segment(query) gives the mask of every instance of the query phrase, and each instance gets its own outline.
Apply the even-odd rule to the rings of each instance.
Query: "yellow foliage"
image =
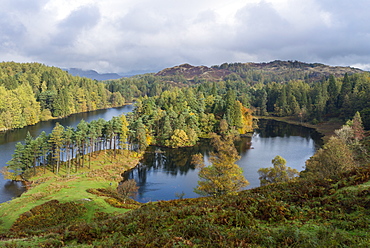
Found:
[[[243,124],[242,128],[239,129],[239,132],[242,134],[244,134],[248,132],[252,132],[253,130],[253,121],[252,110],[245,107],[241,105],[242,119],[242,124]]]
[[[189,143],[190,141],[188,136],[185,131],[180,129],[176,129],[175,131],[174,129],[174,134],[171,136],[170,145],[175,148],[180,147],[186,146],[190,144]]]
[[[13,172],[9,171],[7,167],[6,166],[0,169],[0,173],[3,175],[4,179],[11,180],[17,180],[17,176],[18,177],[16,172]]]

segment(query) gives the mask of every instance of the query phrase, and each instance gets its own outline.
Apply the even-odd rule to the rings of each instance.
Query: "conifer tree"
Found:
[[[12,178],[10,179],[14,180],[26,170],[26,165],[23,160],[23,154],[25,147],[21,142],[17,142],[15,148],[14,152],[12,155],[12,159],[6,163],[9,165],[7,167],[8,171],[12,171]]]
[[[40,161],[44,169],[44,174],[46,173],[46,169],[48,162],[47,155],[49,152],[50,148],[48,140],[49,138],[45,131],[42,131],[40,135],[39,134],[40,142],[40,152],[42,159],[42,161]]]
[[[73,157],[73,150],[75,149],[74,142],[74,132],[75,132],[74,128],[69,126],[70,127],[67,127],[63,135],[64,140],[65,144],[65,150],[67,165],[67,173],[68,177],[71,172],[71,161]]]
[[[120,143],[122,148],[126,149],[127,147],[126,142],[127,144],[128,137],[129,127],[128,129],[129,124],[127,120],[125,115],[123,113],[120,117],[121,124],[120,137]]]
[[[76,142],[78,150],[77,157],[77,161],[79,166],[84,167],[86,148],[87,141],[88,137],[88,125],[85,120],[81,120],[77,126],[77,128],[75,134]]]
[[[64,131],[64,127],[58,123],[56,123],[56,125],[53,129],[51,135],[50,133],[49,143],[51,144],[53,157],[56,161],[56,167],[54,171],[54,163],[53,164],[53,172],[55,172],[57,174],[59,173],[61,157],[61,154],[64,142],[63,135]]]

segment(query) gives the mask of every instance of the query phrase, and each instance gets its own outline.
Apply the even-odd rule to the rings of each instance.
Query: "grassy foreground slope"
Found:
[[[370,174],[370,167],[363,167],[334,178],[314,181],[300,180],[270,185],[216,198],[212,197],[156,202],[144,204],[140,208],[124,213],[120,212],[95,214],[87,222],[83,214],[70,214],[69,218],[74,220],[59,226],[45,224],[41,227],[33,218],[33,214],[24,215],[12,226],[9,232],[4,232],[0,246],[11,247],[149,247],[368,247],[370,240]],[[74,213],[83,211],[79,208],[86,207],[75,200],[62,207],[75,209]],[[45,204],[36,210],[47,213],[50,208]],[[62,213],[56,212],[55,219]]]
[[[138,154],[122,150],[113,159],[113,151],[108,150],[95,153],[91,161],[91,168],[80,168],[77,172],[67,176],[67,171],[62,169],[58,175],[53,174],[48,170],[44,173],[43,168],[39,168],[36,176],[31,177],[28,181],[32,182],[30,189],[20,197],[16,198],[11,201],[0,204],[0,214],[1,232],[7,232],[11,227],[13,231],[16,225],[17,230],[21,230],[24,226],[23,220],[27,219],[31,226],[36,226],[43,229],[48,226],[56,226],[59,224],[68,224],[73,219],[88,222],[92,220],[97,212],[108,213],[123,213],[129,210],[121,206],[120,208],[114,207],[110,203],[114,202],[114,197],[119,198],[115,189],[122,179],[121,174],[125,171],[135,166],[138,162],[139,158]],[[49,212],[45,212],[43,208],[49,208]],[[131,205],[126,208],[136,208]],[[53,222],[52,225],[46,221]],[[37,221],[38,223],[31,223]]]

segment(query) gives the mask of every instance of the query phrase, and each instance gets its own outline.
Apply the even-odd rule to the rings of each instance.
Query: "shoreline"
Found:
[[[328,121],[324,121],[317,124],[313,124],[305,122],[301,122],[296,119],[296,117],[292,117],[290,116],[286,117],[266,116],[254,116],[257,120],[262,119],[270,120],[274,120],[284,122],[291,124],[305,127],[314,129],[319,133],[322,135],[322,139],[324,143],[325,144],[329,139],[329,138],[335,134],[334,131],[340,129],[344,123],[339,121],[338,119],[333,119]]]
[[[71,116],[77,114],[88,113],[96,111],[109,109],[114,108],[119,108],[124,107],[128,105],[132,105],[134,103],[125,103],[124,105],[120,106],[112,106],[104,108],[101,108],[93,110],[85,111],[81,112],[71,113],[70,115],[57,117],[52,117],[48,119],[44,120],[41,120],[41,119],[37,122],[31,125],[27,125],[22,127],[17,128],[1,129],[0,128],[0,133],[4,133],[10,131],[20,129],[27,127],[36,125],[42,122],[45,122],[53,120],[59,120],[70,117]]]

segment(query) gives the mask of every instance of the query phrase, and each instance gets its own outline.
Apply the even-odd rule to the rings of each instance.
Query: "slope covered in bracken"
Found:
[[[209,197],[147,203],[136,209],[123,214],[96,213],[87,223],[86,218],[86,207],[81,203],[64,203],[52,202],[37,207],[29,213],[21,216],[9,231],[2,234],[3,240],[0,244],[9,247],[31,244],[36,246],[53,247],[73,247],[77,246],[96,247],[337,247],[341,246],[352,247],[368,247],[370,236],[368,230],[370,226],[370,166],[365,166],[333,178],[320,180],[307,180],[301,179],[285,183],[274,184],[220,197]],[[34,212],[42,212],[46,215],[53,208],[53,220],[68,214],[68,219],[58,224],[54,220],[52,225],[39,225],[40,218]]]
[[[191,81],[205,80],[210,81],[217,81],[231,79],[236,77],[247,78],[251,79],[247,81],[259,81],[260,79],[279,82],[291,80],[305,79],[311,81],[321,80],[332,75],[336,77],[340,77],[346,74],[351,74],[364,72],[362,70],[350,67],[336,66],[330,66],[318,63],[307,63],[296,61],[283,61],[277,60],[266,63],[226,63],[210,67],[204,66],[195,66],[187,64],[184,64],[165,69],[155,74],[155,76],[162,77],[176,81],[180,79]]]

